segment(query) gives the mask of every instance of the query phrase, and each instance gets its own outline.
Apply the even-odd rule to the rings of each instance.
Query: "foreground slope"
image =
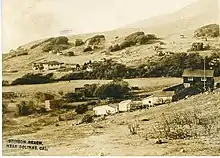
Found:
[[[55,127],[55,122],[47,124],[51,119],[56,119],[53,117],[46,116],[30,117],[21,117],[15,120],[12,126],[17,126],[16,131],[15,129],[10,131],[4,130],[3,133],[3,155],[83,155],[98,155],[101,153],[104,155],[140,155],[144,156],[151,155],[191,155],[195,156],[202,155],[219,155],[220,151],[220,137],[219,133],[220,127],[220,92],[216,92],[208,94],[201,94],[182,101],[172,103],[168,105],[167,104],[151,108],[148,110],[123,113],[117,114],[112,116],[108,116],[106,120],[95,122],[97,123],[83,124],[75,126],[76,120],[65,122],[66,121],[56,122],[60,125]],[[185,113],[183,112],[195,114],[212,121],[210,133],[195,137],[188,137],[184,139],[174,139],[174,140],[162,138],[163,144],[156,144],[155,142],[158,137],[153,134],[157,133],[157,123],[162,121],[163,117],[167,118],[176,114]],[[30,140],[39,140],[43,141],[44,145],[48,147],[48,151],[42,151],[11,149],[5,147],[7,138]],[[139,124],[136,135],[132,135],[129,131],[128,124]],[[190,132],[196,129],[198,133],[203,130],[191,128]],[[27,124],[35,124],[35,126],[27,126]]]

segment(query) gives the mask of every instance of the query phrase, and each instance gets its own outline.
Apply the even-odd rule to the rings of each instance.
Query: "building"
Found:
[[[45,106],[46,110],[48,110],[57,109],[59,106],[59,102],[56,100],[45,100]]]
[[[32,66],[32,68],[34,71],[38,71],[43,69],[43,67],[42,63],[33,63]]]
[[[111,105],[106,105],[95,107],[94,106],[93,111],[96,113],[94,114],[98,116],[105,115],[114,114],[118,112],[119,110],[118,109],[118,105],[114,104],[109,104]]]
[[[175,92],[173,91],[161,91],[159,92],[158,92],[148,97],[143,99],[142,102],[143,105],[146,106],[153,107],[157,105],[169,103],[173,101],[173,96],[174,98]]]
[[[87,72],[92,72],[93,70],[94,69],[90,66],[89,65],[86,69]]]
[[[64,63],[60,63],[56,61],[51,61],[43,63],[43,69],[46,70],[53,70],[60,69]]]
[[[183,78],[183,83],[185,88],[190,87],[197,85],[201,85],[205,87],[205,88],[209,88],[213,89],[214,87],[214,70],[206,70],[194,69],[196,70],[189,69],[185,69],[182,76]]]
[[[119,103],[119,112],[121,112],[130,111],[132,102],[131,100],[126,100]]]

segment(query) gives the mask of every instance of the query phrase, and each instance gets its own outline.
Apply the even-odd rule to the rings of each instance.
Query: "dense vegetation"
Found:
[[[198,29],[194,32],[194,36],[197,37],[213,37],[211,38],[215,37],[218,37],[219,35],[219,25],[215,24],[210,24],[205,26],[204,26]]]
[[[153,34],[146,34],[146,36],[144,32],[136,32],[131,34],[126,37],[125,38],[120,44],[115,44],[109,47],[109,51],[113,52],[116,51],[132,46],[136,45],[140,45],[145,44],[151,40],[154,40],[158,38]]]
[[[68,43],[69,39],[67,37],[63,36],[58,36],[60,37],[52,38],[49,39],[45,42],[44,40],[45,44],[42,49],[44,52],[55,51],[53,52],[58,52],[66,49],[69,48],[69,41]]]
[[[37,84],[48,83],[56,81],[65,81],[85,79],[111,79],[130,78],[153,77],[160,77],[164,76],[169,77],[181,77],[182,73],[183,73],[184,69],[188,68],[195,69],[203,69],[204,65],[204,58],[197,53],[177,53],[175,54],[165,55],[161,56],[157,59],[152,59],[145,62],[147,63],[135,68],[131,68],[119,63],[115,62],[111,60],[107,60],[102,62],[93,62],[86,63],[81,67],[81,71],[77,71],[63,76],[55,80],[52,73],[46,75],[38,74],[27,74],[22,77],[17,79],[13,81],[11,85],[26,84]],[[220,76],[220,53],[217,51],[211,54],[211,56],[205,58],[205,63],[206,69],[215,69],[215,76]],[[86,71],[89,65],[92,69],[92,71]]]
[[[38,84],[49,83],[54,81],[53,77],[53,73],[51,73],[44,75],[40,73],[35,74],[29,73],[25,75],[20,78],[18,78],[13,81],[12,81],[11,85],[18,85],[33,84]]]
[[[99,97],[97,98],[104,99],[110,98],[117,99],[123,99],[128,93],[130,89],[129,90],[129,86],[127,82],[120,80],[113,80],[113,81],[107,84],[99,85],[95,84],[89,85],[85,85],[84,88],[79,91],[75,92],[71,92],[67,93],[63,96],[64,99],[69,102],[80,101],[84,100],[86,98]]]

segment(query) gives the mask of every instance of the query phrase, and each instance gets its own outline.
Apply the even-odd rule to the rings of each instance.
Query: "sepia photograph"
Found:
[[[220,156],[220,4],[220,0],[2,0],[1,36],[2,70],[2,156],[8,156]]]

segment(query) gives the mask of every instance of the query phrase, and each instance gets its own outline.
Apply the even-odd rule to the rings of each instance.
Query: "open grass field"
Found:
[[[105,120],[91,123],[88,124],[74,125],[77,120],[71,120],[67,122],[63,121],[56,121],[56,118],[49,115],[20,117],[16,119],[12,119],[7,127],[3,131],[3,155],[30,155],[34,156],[45,155],[55,156],[62,155],[77,156],[82,155],[93,156],[97,156],[101,154],[107,156],[135,156],[148,156],[152,155],[161,156],[165,155],[180,156],[214,156],[220,155],[220,133],[215,131],[220,129],[220,99],[220,92],[215,92],[211,94],[202,94],[188,98],[187,100],[181,100],[181,101],[150,108],[149,110],[136,111],[116,114],[112,116],[108,116]],[[213,124],[209,124],[211,128],[210,133],[195,137],[191,137],[183,139],[170,139],[160,138],[165,143],[161,144],[156,144],[157,123],[162,121],[163,116],[168,118],[173,115],[182,113],[184,112],[187,114],[196,114],[200,117],[213,121]],[[44,146],[48,147],[48,151],[21,149],[14,149],[6,148],[6,141],[10,138],[24,140],[36,140],[43,141]],[[133,135],[129,132],[128,124],[138,123],[139,127],[137,129],[137,134]],[[199,133],[204,130],[200,128],[200,124],[195,127],[190,128],[190,133],[194,130]],[[149,121],[141,121],[146,118]],[[198,112],[194,112],[196,108]],[[55,124],[59,124],[59,126],[55,126]]]
[[[42,84],[28,85],[23,85],[11,86],[3,87],[3,92],[15,92],[24,93],[43,92],[56,92],[60,90],[63,90],[64,92],[73,91],[77,87],[82,87],[86,84],[93,84],[95,83],[100,84],[104,84],[109,82],[112,80],[73,80],[70,82],[67,81],[55,83]],[[149,88],[161,86],[168,86],[178,84],[182,82],[182,79],[180,78],[167,78],[163,77],[165,78],[145,78],[129,79],[125,79],[129,84],[131,86],[137,86],[141,88]]]

